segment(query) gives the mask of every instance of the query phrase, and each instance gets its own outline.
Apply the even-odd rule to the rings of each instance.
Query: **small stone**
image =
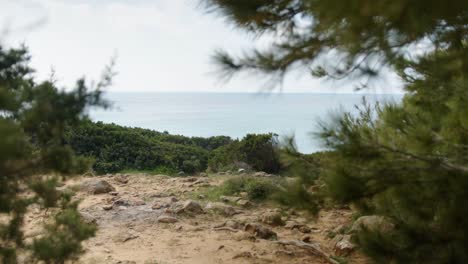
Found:
[[[252,206],[252,204],[249,200],[243,199],[241,199],[237,201],[236,204],[241,206],[244,207],[248,207]]]
[[[343,235],[340,240],[335,244],[334,249],[334,250],[336,254],[341,256],[345,256],[351,253],[356,247],[356,245],[355,244],[351,242],[351,235]]]
[[[200,204],[196,202],[191,200],[188,200],[183,203],[182,208],[179,209],[175,212],[180,213],[199,214],[200,214],[204,212],[203,209]]]
[[[156,210],[161,209],[165,207],[166,207],[168,206],[158,203],[156,203],[152,205],[152,209]]]
[[[241,197],[227,196],[221,196],[220,199],[221,200],[224,202],[228,202],[235,203],[241,199],[242,199]]]
[[[245,169],[241,168],[239,170],[238,168],[238,173],[245,173]]]
[[[311,228],[305,225],[303,225],[299,227],[298,230],[303,233],[311,233],[312,229],[311,231]]]
[[[93,179],[85,182],[81,185],[81,189],[91,194],[100,194],[107,193],[115,191],[115,188],[106,181],[104,180],[97,179]]]
[[[113,208],[113,204],[108,204],[110,205],[105,205],[101,208],[103,208],[103,210],[109,211],[107,210],[112,210]]]
[[[200,199],[204,199],[207,197],[205,195],[201,194],[199,194],[198,197]]]
[[[173,223],[178,222],[178,219],[177,218],[165,215],[164,215],[157,217],[157,221],[161,223]]]
[[[304,236],[301,238],[301,242],[302,241],[306,243],[310,243],[311,241],[311,237],[309,236]]]
[[[115,191],[108,193],[113,196],[118,196],[119,193]]]
[[[141,199],[137,199],[133,201],[133,205],[136,206],[141,206],[146,204],[147,203],[143,200]]]
[[[210,211],[216,212],[221,214],[225,216],[232,216],[239,213],[241,212],[237,210],[234,207],[227,205],[223,203],[217,202],[211,202],[206,205],[205,210]]]

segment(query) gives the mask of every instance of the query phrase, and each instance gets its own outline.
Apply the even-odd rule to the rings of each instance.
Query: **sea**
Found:
[[[403,94],[350,94],[282,93],[269,94],[265,93],[147,93],[139,92],[125,93],[111,92],[104,95],[112,104],[111,110],[91,109],[89,114],[92,120],[132,127],[138,127],[187,136],[207,137],[222,135],[229,136],[233,138],[241,138],[250,133],[276,133],[281,138],[294,136],[298,150],[303,153],[311,153],[326,149],[322,142],[315,134],[320,131],[319,122],[326,122],[333,116],[346,111],[356,113],[356,106],[362,105],[363,96],[370,103],[398,102],[402,101]]]

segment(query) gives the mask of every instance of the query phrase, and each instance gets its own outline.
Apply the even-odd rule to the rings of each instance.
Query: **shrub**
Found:
[[[96,161],[93,167],[97,173],[112,173],[126,169],[131,170],[150,171],[160,167],[164,167],[173,170],[183,170],[188,173],[193,173],[206,170],[208,162],[209,152],[232,141],[229,137],[193,138],[176,135],[171,135],[150,130],[138,128],[132,128],[99,122],[95,123],[89,121],[83,123],[77,128],[68,131],[67,141],[76,153],[95,158]]]
[[[213,151],[208,162],[210,169],[214,171],[238,169],[234,167],[240,163],[245,163],[257,171],[264,171],[270,173],[275,173],[279,172],[281,168],[278,150],[276,135],[274,134],[249,134],[239,141],[234,141]]]
[[[278,186],[278,182],[272,180],[266,179],[261,179],[248,176],[241,176],[229,179],[222,184],[219,188],[221,189],[221,194],[226,195],[238,195],[242,192],[246,192],[248,194],[248,198],[255,201],[261,201],[265,200],[271,196],[271,195],[279,190]]]

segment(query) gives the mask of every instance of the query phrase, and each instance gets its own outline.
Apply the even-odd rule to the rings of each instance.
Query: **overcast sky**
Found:
[[[216,77],[210,57],[214,49],[221,48],[237,53],[253,44],[262,45],[261,40],[257,40],[225,23],[222,19],[197,8],[198,0],[0,0],[0,24],[4,30],[1,36],[3,42],[10,46],[25,42],[32,54],[32,66],[37,69],[37,77],[43,79],[50,75],[52,67],[61,85],[70,85],[78,78],[84,75],[91,79],[97,79],[104,66],[117,54],[117,60],[115,84],[109,91],[149,91],[180,92],[184,91],[201,92],[255,92],[265,87],[265,81],[254,77],[240,77],[226,84],[220,82]],[[283,85],[283,92],[352,92],[352,86],[341,83],[323,83],[308,77],[303,73],[298,72],[290,74]],[[399,91],[397,81],[390,79],[381,83],[377,92],[390,93]]]

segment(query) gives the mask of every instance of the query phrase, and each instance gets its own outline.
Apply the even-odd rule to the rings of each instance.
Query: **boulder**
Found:
[[[275,212],[269,211],[270,212],[265,212],[265,213],[261,215],[260,220],[263,223],[274,226],[280,226],[285,225],[284,221],[282,220],[282,216],[279,212]]]
[[[357,219],[353,224],[349,232],[352,233],[358,232],[362,230],[364,228],[370,231],[376,231],[384,233],[388,233],[394,230],[395,226],[394,225],[389,218],[383,216],[371,215],[369,216],[363,216]]]
[[[206,205],[205,210],[214,212],[219,213],[225,216],[232,216],[239,213],[240,212],[233,207],[223,203],[217,202],[211,202]]]
[[[244,207],[248,207],[252,206],[252,204],[249,200],[243,199],[241,199],[237,201],[236,204],[241,206]]]
[[[127,184],[129,182],[128,175],[125,175],[119,174],[115,176],[114,175],[114,180],[119,183],[123,184]]]
[[[114,192],[115,188],[106,181],[105,180],[97,179],[93,179],[85,182],[81,185],[81,190],[87,192],[91,194],[100,194]]]
[[[334,253],[340,256],[344,256],[348,255],[353,251],[354,251],[357,246],[353,243],[351,241],[351,235],[339,235],[334,238]]]
[[[263,239],[272,240],[276,240],[277,238],[277,234],[273,231],[270,229],[259,224],[246,224],[244,228],[245,231],[255,235],[255,237]]]
[[[200,214],[204,213],[203,209],[200,204],[196,202],[191,200],[187,200],[182,204],[177,205],[178,209],[176,209],[176,213],[178,214],[182,213],[195,214]]]
[[[166,215],[162,215],[157,218],[157,220],[158,222],[163,223],[173,223],[178,222],[178,219],[177,218]]]

